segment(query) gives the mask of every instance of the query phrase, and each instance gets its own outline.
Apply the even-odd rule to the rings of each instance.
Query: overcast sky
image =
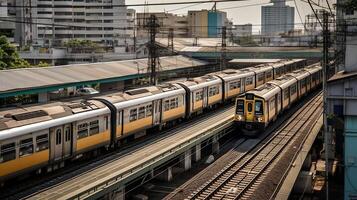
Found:
[[[253,5],[256,4],[262,4],[269,5],[270,0],[248,0],[246,1],[238,2],[234,2],[218,3],[217,8],[223,11],[227,12],[228,18],[233,20],[234,24],[242,24],[249,23],[253,24],[253,31],[258,32],[260,28],[261,20],[261,5]],[[187,14],[187,11],[190,10],[211,9],[213,3],[208,4],[194,5],[185,9],[188,5],[161,6],[153,6],[149,7],[149,12],[161,12],[165,11],[170,12],[177,14]],[[301,0],[296,0],[297,5],[302,17],[303,23],[305,20],[305,15],[312,13],[309,5]],[[180,2],[194,1],[196,0],[147,0],[148,3]],[[126,5],[133,4],[140,4],[145,2],[145,0],[126,0]],[[295,18],[296,28],[300,28],[302,26],[296,23],[301,23],[300,19],[297,13],[297,9],[295,8]],[[327,7],[326,0],[312,0],[315,2]],[[295,6],[294,1],[290,0],[291,1],[287,0],[287,5],[295,7]],[[134,7],[139,12],[143,12],[145,8],[141,7]],[[328,0],[331,6],[337,1],[335,0]],[[183,9],[175,10],[179,8]]]

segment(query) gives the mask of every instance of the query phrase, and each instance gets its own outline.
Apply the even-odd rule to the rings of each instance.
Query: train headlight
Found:
[[[237,120],[240,121],[243,119],[242,115],[237,115]]]
[[[257,118],[258,122],[262,122],[263,121],[263,117],[259,117]]]

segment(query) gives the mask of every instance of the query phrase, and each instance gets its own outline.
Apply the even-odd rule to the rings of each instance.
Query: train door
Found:
[[[154,110],[153,117],[153,124],[156,125],[160,124],[161,120],[161,101],[163,100],[158,100],[154,101],[154,107],[153,112]]]
[[[203,88],[203,108],[207,107],[208,105],[208,87],[204,87],[206,88]]]
[[[73,135],[72,126],[71,124],[67,124],[64,126],[64,130],[63,149],[63,157],[67,157],[71,156],[72,152],[72,145]]]
[[[246,117],[246,121],[249,122],[253,122],[254,118],[253,109],[254,100],[246,100],[245,113],[247,113]]]
[[[54,152],[53,153],[53,159],[54,161],[61,160],[63,155],[63,138],[64,140],[63,126],[59,126],[61,127],[56,127],[52,129],[51,134],[53,138],[51,141],[53,142],[52,148]]]

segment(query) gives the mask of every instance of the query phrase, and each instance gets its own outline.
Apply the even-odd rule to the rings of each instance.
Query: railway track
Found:
[[[322,113],[322,96],[320,92],[316,97],[307,102],[306,106],[300,108],[298,112],[293,115],[288,122],[271,137],[264,140],[245,154],[245,155],[234,160],[208,181],[200,187],[185,199],[248,199],[253,194],[254,188],[258,186],[260,182],[258,179],[264,176],[265,169],[277,158],[288,144],[298,137],[297,135],[301,134],[310,120],[313,120]]]

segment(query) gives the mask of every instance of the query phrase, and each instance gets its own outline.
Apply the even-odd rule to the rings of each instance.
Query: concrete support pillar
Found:
[[[171,165],[170,167],[169,167],[163,171],[162,171],[158,174],[157,174],[156,178],[159,180],[165,181],[169,182],[172,181],[173,177],[173,173]]]
[[[212,143],[212,152],[215,154],[219,153],[220,146],[219,145],[218,136],[213,136]]]
[[[49,96],[47,92],[42,92],[44,93],[39,93],[38,96],[38,102],[41,103],[47,103],[49,100]]]
[[[191,169],[191,150],[187,150],[184,154],[184,170],[186,171],[190,169]]]
[[[201,161],[201,143],[200,143],[196,145],[195,148],[195,160],[197,163],[200,159]]]

